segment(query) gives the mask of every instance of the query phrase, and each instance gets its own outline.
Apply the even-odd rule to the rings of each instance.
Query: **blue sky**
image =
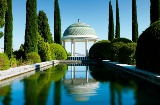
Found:
[[[62,34],[68,26],[72,24],[77,22],[78,18],[82,22],[89,24],[90,26],[94,28],[99,38],[99,40],[108,39],[108,10],[109,0],[59,0],[60,11],[61,15],[62,30]],[[19,46],[24,43],[25,28],[26,18],[26,0],[12,0],[12,4],[13,8],[12,12],[13,14],[13,48],[15,49],[19,49]],[[132,33],[132,0],[119,0],[120,20],[121,33],[121,37],[123,37],[131,39]],[[139,35],[149,26],[150,22],[150,0],[137,0],[137,15],[138,19]],[[54,18],[53,20],[54,14],[54,0],[37,0],[37,15],[39,10],[43,10],[47,15],[52,35],[53,35],[53,30]],[[84,53],[84,43],[76,43],[76,52],[83,53]],[[116,0],[111,0],[112,2],[114,17],[114,22],[116,22],[115,18],[116,14],[116,10],[115,12],[116,6]],[[3,48],[4,44],[4,38],[0,39],[0,48]],[[70,45],[68,42],[66,45],[66,49],[70,52]],[[89,49],[90,47],[92,43],[90,43],[89,45]],[[0,29],[2,32],[3,30],[4,29]]]

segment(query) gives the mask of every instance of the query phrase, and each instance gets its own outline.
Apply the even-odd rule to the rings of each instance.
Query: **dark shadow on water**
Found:
[[[90,73],[95,80],[102,82],[110,82],[110,89],[111,105],[115,105],[115,91],[117,92],[118,96],[118,103],[121,105],[123,104],[121,99],[122,95],[121,94],[123,89],[127,88],[125,87],[132,89],[134,92],[134,94],[136,102],[135,104],[138,105],[155,105],[160,104],[160,100],[159,102],[160,96],[160,87],[156,85],[141,79],[135,76],[131,75],[127,73],[121,72],[117,70],[112,68],[108,68],[103,64],[100,63],[96,65],[89,65]]]

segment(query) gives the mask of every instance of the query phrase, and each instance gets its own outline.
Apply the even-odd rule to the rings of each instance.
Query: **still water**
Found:
[[[152,104],[150,105],[160,104],[160,94],[159,87],[156,86],[140,79],[127,74],[122,73],[112,69],[107,68],[102,64],[83,66],[78,66],[62,64],[50,68],[44,71],[34,72],[28,76],[24,76],[25,78],[13,79],[12,82],[7,82],[2,85],[0,81],[1,86],[0,91],[0,105],[141,105]]]

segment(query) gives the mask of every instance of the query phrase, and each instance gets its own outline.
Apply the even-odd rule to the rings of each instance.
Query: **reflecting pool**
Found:
[[[37,72],[33,71],[28,74],[24,74],[19,78],[14,79],[10,80],[0,81],[0,105],[133,105],[160,104],[160,94],[159,87],[131,75],[120,72],[111,68],[107,68],[102,64],[90,65],[86,65],[79,66],[72,64],[61,64],[52,67],[46,70]]]

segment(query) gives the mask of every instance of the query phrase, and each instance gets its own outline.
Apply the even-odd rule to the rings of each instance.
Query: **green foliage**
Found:
[[[152,71],[156,71],[160,69],[160,46],[159,48],[160,44],[160,20],[158,21],[154,22],[156,23],[151,24],[151,26],[146,29],[140,36],[137,44],[136,53],[136,64],[137,68],[144,69]]]
[[[115,38],[112,42],[111,40],[111,44],[114,43],[118,42],[122,42],[127,44],[128,43],[132,43],[132,41],[126,38]]]
[[[50,46],[52,58],[53,60],[54,58],[57,60],[66,60],[67,58],[67,53],[63,46],[59,45],[61,44],[52,43],[51,45],[50,43]],[[54,56],[55,54],[55,57]]]
[[[151,24],[159,20],[160,18],[160,0],[150,0],[150,24]]]
[[[137,17],[137,13],[136,0],[132,0],[132,40],[133,42],[137,42],[138,38],[138,26]]]
[[[111,44],[110,55],[110,60],[115,62],[119,62],[119,57],[120,53],[119,55],[120,52],[119,52],[121,48],[126,44],[122,42],[116,42]]]
[[[108,33],[108,40],[112,41],[114,38],[114,25],[113,12],[111,1],[111,0],[109,2],[109,20]]]
[[[60,44],[61,44],[61,22],[60,11],[59,7],[58,0],[55,0],[54,5],[54,42]]]
[[[115,38],[120,38],[120,25],[119,12],[119,5],[118,7],[119,3],[118,5],[118,0],[116,0],[116,29]]]
[[[67,56],[71,56],[71,52],[67,52]]]
[[[17,67],[17,62],[16,58],[12,55],[10,59],[10,66],[13,67]]]
[[[61,64],[63,65],[57,65],[52,67],[52,72],[51,79],[54,81],[58,81],[62,79],[66,73],[68,69],[68,66],[65,64]]]
[[[12,20],[13,22],[12,13],[12,0],[7,0],[7,2],[8,10],[6,11],[5,18],[5,23],[6,21],[5,25],[5,29],[3,30],[5,30],[4,35],[4,51],[9,58],[11,58],[12,54],[12,35],[13,25]]]
[[[122,47],[120,48],[119,53],[119,61],[120,63],[131,64],[135,64],[136,63],[135,54],[137,43],[130,43],[126,44]]]
[[[38,31],[40,35],[41,35],[45,42],[48,42],[49,44],[54,42],[53,41],[52,35],[50,31],[50,27],[48,23],[48,19],[44,11],[39,11],[38,18]]]
[[[119,62],[119,51],[124,45],[128,43],[132,43],[132,41],[126,38],[118,38],[114,39],[112,42],[111,40],[110,47],[111,45],[110,49],[111,47],[110,52],[110,60],[113,61]]]
[[[2,53],[0,53],[0,70],[5,70],[9,69],[10,65],[10,62],[6,54]]]
[[[25,56],[27,53],[34,52],[38,52],[38,36],[37,31],[38,33],[37,22],[37,4],[36,0],[27,0],[26,5],[26,22],[25,37],[25,41],[24,46]]]
[[[7,5],[7,0],[1,0],[0,3],[0,28],[4,28],[3,27],[5,23],[4,18],[5,20],[5,14],[8,8]],[[3,32],[1,30],[0,32],[0,38],[4,37],[3,36]]]
[[[35,63],[37,63],[41,62],[40,56],[37,54],[39,53],[33,52],[29,53],[26,55],[27,62],[28,60],[31,64]]]
[[[102,40],[100,41],[99,41],[92,45],[89,51],[89,58],[91,59],[102,60],[109,59],[110,45],[110,41],[106,40]]]
[[[42,62],[51,60],[52,59],[51,56],[50,45],[49,45],[47,41],[47,43],[43,41],[45,40],[39,35],[38,36],[38,54],[40,55],[41,59]]]
[[[22,43],[18,51],[17,50],[12,53],[15,55],[17,60],[21,58],[24,58],[24,45]]]

